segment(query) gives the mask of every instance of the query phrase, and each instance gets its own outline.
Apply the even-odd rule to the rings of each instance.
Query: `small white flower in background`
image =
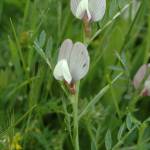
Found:
[[[134,84],[135,89],[138,89],[141,85],[144,80],[143,87],[144,85],[144,87],[141,92],[141,95],[144,96],[150,96],[150,64],[145,64],[141,66],[134,77],[133,82],[133,86]]]
[[[66,39],[62,44],[60,48],[58,57],[58,61],[54,69],[54,71],[53,73],[55,78],[58,80],[67,82],[68,85],[74,85],[76,81],[77,81],[83,78],[87,73],[89,69],[90,58],[89,57],[88,51],[86,46],[80,42],[76,42],[74,45],[73,43],[70,39]]]
[[[105,13],[106,7],[106,0],[71,0],[71,10],[75,17],[79,18],[77,19],[82,19],[87,18],[88,21],[98,21],[102,19]]]

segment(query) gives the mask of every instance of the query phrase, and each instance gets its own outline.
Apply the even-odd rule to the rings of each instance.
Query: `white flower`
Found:
[[[71,10],[75,17],[77,17],[79,19],[84,19],[82,18],[87,17],[88,19],[88,21],[98,21],[102,19],[105,13],[106,7],[106,0],[71,0]]]
[[[136,89],[140,88],[140,87],[142,83],[143,82],[144,82],[143,85],[144,87],[141,92],[141,95],[146,96],[150,96],[150,64],[145,64],[141,66],[134,77],[133,82],[133,84],[135,88]]]
[[[77,81],[83,78],[87,73],[89,69],[89,65],[90,61],[88,52],[86,46],[80,42],[76,42],[74,45],[70,39],[66,39],[62,44],[60,48],[58,57],[58,61],[54,69],[54,73],[53,71],[54,77],[58,80],[62,81],[64,80],[69,84],[75,83]]]

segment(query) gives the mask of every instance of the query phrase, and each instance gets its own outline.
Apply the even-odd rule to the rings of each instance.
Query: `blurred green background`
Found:
[[[83,23],[74,17],[70,10],[70,0],[0,0],[0,150],[73,150],[73,145],[71,141],[72,127],[72,110],[70,101],[62,89],[60,84],[54,79],[52,71],[56,63],[59,46],[67,38],[71,38],[74,42],[79,41],[84,42]],[[102,21],[96,23],[92,23],[92,36],[88,48],[90,55],[91,61],[89,73],[80,83],[79,101],[79,117],[89,104],[89,108],[79,121],[79,134],[80,150],[87,150],[146,150],[150,149],[150,97],[140,97],[139,92],[134,89],[132,83],[133,76],[141,65],[149,62],[150,42],[150,0],[107,0],[107,9],[104,17]],[[121,73],[123,74],[116,79],[113,85],[112,80]]]

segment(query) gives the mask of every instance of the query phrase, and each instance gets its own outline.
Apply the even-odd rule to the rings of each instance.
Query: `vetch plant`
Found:
[[[73,93],[75,93],[75,85],[76,81],[78,81],[84,77],[87,73],[89,69],[90,60],[88,52],[86,46],[80,42],[76,42],[74,45],[73,43],[70,39],[66,39],[62,44],[60,48],[58,57],[58,61],[54,69],[54,76],[57,80],[64,81],[69,85],[70,91]]]
[[[91,22],[95,22],[100,21],[103,17],[105,13],[106,7],[106,0],[71,0],[71,10],[74,16],[79,19],[83,20],[84,24],[85,33],[89,36],[90,32],[91,32],[90,23]]]
[[[135,89],[139,89],[141,86],[143,81],[143,86],[144,86],[140,94],[143,96],[150,96],[150,73],[149,75],[150,71],[149,73],[150,69],[150,64],[145,64],[141,66],[134,77],[133,82],[133,86],[134,84]]]
[[[69,96],[72,105],[73,115],[73,141],[75,150],[79,150],[79,144],[78,125],[78,98],[79,88],[79,84],[77,84],[77,90],[75,89],[76,87],[75,86],[76,82],[83,78],[87,73],[89,69],[90,60],[87,48],[85,45],[80,42],[76,42],[74,45],[71,39],[66,39],[62,44],[59,50],[58,59],[58,61],[54,69],[54,73],[53,71],[54,76],[57,80],[64,81],[68,85],[70,90],[73,95]]]
[[[149,64],[142,65],[142,71],[134,72],[139,65],[149,61],[149,54],[150,46],[149,42],[150,34],[150,9],[149,0],[140,1],[136,0],[63,0],[56,1],[50,0],[41,1],[32,2],[29,0],[23,0],[19,3],[7,2],[0,0],[0,13],[2,26],[1,31],[2,35],[0,43],[1,48],[0,63],[0,150],[20,149],[27,150],[47,150],[51,149],[66,150],[127,150],[131,149],[150,150],[150,130],[149,97],[150,93],[149,91],[150,75]],[[32,31],[32,36],[29,41],[23,42],[20,33]],[[131,76],[134,77],[133,72],[136,74],[134,79],[135,93],[131,84]],[[21,135],[21,140],[16,141],[19,132]],[[103,14],[106,13],[105,18],[102,22]],[[64,38],[70,36],[72,40]],[[8,9],[2,9],[6,5]],[[105,12],[106,6],[107,2],[107,12]],[[12,16],[9,23],[8,18]],[[73,10],[73,15],[69,8]],[[87,50],[91,50],[89,55]],[[82,23],[85,26],[81,27]],[[15,10],[13,12],[8,10]]]
[[[86,19],[88,21],[100,21],[103,17],[105,13],[106,7],[106,0],[71,0],[71,10],[75,17],[79,18],[77,19],[82,19],[82,20]]]

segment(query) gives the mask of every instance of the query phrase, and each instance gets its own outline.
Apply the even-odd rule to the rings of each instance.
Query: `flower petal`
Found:
[[[87,15],[89,21],[91,18],[91,16],[88,5],[88,0],[81,0],[79,1],[75,0],[71,0],[71,9],[74,15],[75,16],[79,19],[83,19],[84,16]]]
[[[86,75],[89,69],[89,66],[90,60],[88,52],[86,46],[80,42],[78,42],[74,44],[73,48],[71,53],[69,66],[72,77],[73,82],[81,79]]]
[[[68,84],[70,84],[72,80],[71,74],[69,70],[69,66],[68,65],[67,60],[63,59],[64,60],[60,60],[56,65],[54,69],[53,76],[54,74],[55,79],[62,81],[63,80],[67,81]]]
[[[84,16],[87,15],[89,21],[91,19],[91,15],[89,11],[88,4],[88,0],[81,0],[77,8],[76,15],[77,18],[82,19],[83,19]]]
[[[66,59],[68,61],[70,56],[73,45],[72,40],[68,39],[66,39],[62,44],[59,51],[58,60],[59,61],[63,59]]]
[[[71,0],[70,7],[71,5],[71,10],[74,16],[76,16],[76,12],[79,4],[81,0]]]
[[[98,21],[102,19],[105,13],[106,7],[106,0],[89,0],[89,10],[92,17],[92,21]]]

